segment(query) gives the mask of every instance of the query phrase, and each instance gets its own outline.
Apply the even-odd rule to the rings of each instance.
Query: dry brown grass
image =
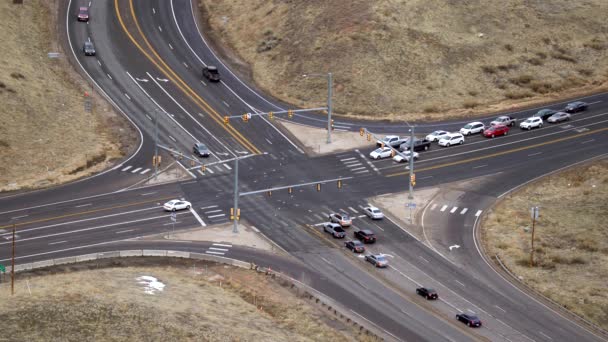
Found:
[[[251,68],[253,80],[262,88],[277,97],[299,106],[324,106],[326,86],[323,79],[301,79],[298,75],[314,72],[322,73],[333,72],[335,81],[335,111],[345,115],[395,119],[421,119],[427,116],[437,119],[449,116],[461,116],[501,109],[526,100],[526,104],[537,102],[549,92],[571,92],[576,89],[588,91],[606,85],[608,39],[605,34],[608,26],[603,14],[608,11],[608,1],[592,0],[583,3],[565,0],[528,2],[524,0],[488,1],[400,0],[273,1],[257,0],[215,0],[201,2],[202,12],[214,34],[224,46],[228,46]],[[501,81],[518,78],[529,75],[548,84],[560,84],[556,89],[535,84],[535,91],[520,93],[521,85]],[[577,75],[579,69],[593,69],[598,71],[580,83],[571,83],[568,77]],[[472,106],[466,95],[475,92],[476,105]]]
[[[552,176],[527,187],[512,195],[497,206],[483,224],[482,237],[489,255],[498,255],[506,266],[515,274],[523,277],[524,282],[570,310],[608,329],[608,294],[606,290],[608,277],[608,197],[608,161],[602,161],[593,165],[580,167]],[[530,267],[529,262],[531,234],[525,230],[531,227],[530,206],[540,205],[541,215],[535,226],[535,267]]]
[[[124,154],[123,145],[133,145],[132,132],[118,116],[91,91],[71,68],[66,59],[65,52],[60,51],[55,40],[56,14],[51,10],[52,2],[33,0],[14,6],[11,1],[0,1],[0,75],[0,121],[0,191],[17,189],[42,187],[75,179],[103,169],[111,159],[117,158]],[[92,94],[93,113],[84,111],[84,91],[88,91]],[[62,52],[61,60],[49,60],[47,52]]]
[[[11,341],[48,341],[52,340],[75,341],[337,341],[358,339],[355,332],[309,305],[306,301],[271,279],[255,272],[219,265],[197,262],[194,268],[180,265],[146,266],[135,266],[20,277],[15,296],[10,297],[10,287],[3,285],[0,289],[0,317],[5,331],[10,331]],[[153,295],[145,293],[135,279],[143,275],[154,276],[166,285],[163,291]]]

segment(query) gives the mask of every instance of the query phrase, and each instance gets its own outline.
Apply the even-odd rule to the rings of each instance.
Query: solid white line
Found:
[[[222,210],[221,209],[217,209],[217,210],[206,211],[203,213],[208,214],[209,214],[217,212],[222,212]],[[216,207],[218,206],[213,206]],[[202,207],[201,209],[203,209]]]
[[[500,307],[496,305],[494,305],[495,307],[504,312],[506,312],[506,310],[505,310]]]
[[[552,338],[541,331],[539,331],[539,333],[550,340],[554,340]]]
[[[429,261],[423,257],[421,256],[418,257],[420,258],[426,262],[429,263]]]
[[[454,213],[458,208],[459,207],[453,207],[450,211],[450,213]]]
[[[143,168],[139,167],[131,171],[131,173],[135,173],[142,169]]]
[[[424,177],[419,177],[418,180],[422,180],[430,178],[433,178],[433,176],[426,176]]]
[[[128,166],[124,168],[120,171],[124,171],[123,172],[128,170],[132,168],[132,166]]]
[[[193,178],[196,179],[197,179],[197,176],[192,172],[185,167],[181,162],[177,161],[177,165],[178,165]]]
[[[461,215],[465,214],[468,210],[468,208],[464,208],[460,213]]]
[[[139,173],[143,175],[152,170],[149,168]]]
[[[206,254],[212,254],[219,255],[223,255],[226,253],[219,252],[209,251],[205,251]]]
[[[175,142],[177,142],[175,138],[170,135],[169,134],[169,138]]]
[[[472,168],[474,169],[485,167],[489,165],[485,164],[483,165],[475,166]]]
[[[380,327],[378,325],[351,309],[350,310],[350,311],[360,317],[373,325],[377,328],[381,330],[385,333],[389,335],[399,341],[403,341],[391,333]]]
[[[210,247],[207,249],[212,250],[226,252],[230,249],[221,248],[211,247]]]
[[[448,205],[443,205],[441,209],[439,210],[442,212],[443,212],[447,209]]]
[[[227,164],[222,164],[223,166],[229,170],[233,169]]]
[[[117,234],[120,234],[128,232],[134,231],[134,229],[129,229],[127,230],[123,230],[114,232]]]
[[[528,154],[529,157],[537,155],[542,154],[542,152],[535,152],[537,153]]]
[[[590,139],[592,140],[588,140],[586,141],[580,143],[583,144],[584,144],[595,141],[595,139]]]
[[[217,205],[210,205],[212,206],[202,207],[200,208],[201,210],[206,209],[217,207],[219,206]]]
[[[224,214],[219,214],[218,215],[214,215],[208,216],[210,215],[206,216],[209,218],[213,218],[227,216]]]
[[[461,282],[455,279],[454,281],[461,285],[462,287],[466,287],[464,286],[466,285]]]
[[[66,243],[67,241],[68,240],[65,240],[61,241],[48,243],[48,245],[53,245],[57,244]]]
[[[482,210],[478,210],[475,215],[477,217],[479,217],[482,212]]]
[[[199,222],[200,223],[202,227],[206,227],[206,224],[204,222],[193,208],[191,206],[190,211],[195,217]]]
[[[11,220],[14,220],[27,217],[30,215],[23,215],[19,216],[11,217]]]
[[[228,247],[230,248],[231,247],[233,246],[230,244],[224,244],[216,243],[212,243],[213,246]]]
[[[84,204],[75,206],[75,208],[79,208],[83,207],[90,206],[93,204],[91,203],[87,203],[89,204]]]

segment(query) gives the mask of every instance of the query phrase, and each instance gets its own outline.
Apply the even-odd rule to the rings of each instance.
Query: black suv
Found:
[[[200,157],[208,157],[210,156],[210,152],[208,148],[204,144],[200,143],[196,143],[193,148],[193,153]]]
[[[416,139],[415,137],[414,142],[414,151],[425,151],[429,149],[431,145],[431,142],[425,139]],[[400,145],[399,149],[401,150],[399,151],[405,151],[409,150],[411,144],[408,138],[408,141],[407,141]]]
[[[354,233],[355,238],[359,239],[360,240],[364,243],[374,243],[376,242],[376,238],[374,233],[370,230],[359,230]]]
[[[537,112],[537,113],[532,116],[535,117],[539,117],[544,121],[545,121],[551,116],[557,112],[556,110],[548,109],[542,109]]]
[[[416,289],[416,293],[421,296],[425,297],[427,300],[438,299],[438,295],[436,291],[434,289],[430,288],[421,287]]]
[[[480,320],[477,316],[471,314],[463,313],[458,313],[460,314],[456,314],[456,319],[466,324],[470,327],[481,327],[482,324]]]
[[[203,77],[207,78],[210,81],[215,82],[219,82],[220,80],[220,76],[217,67],[213,66],[205,66],[207,67],[203,67],[202,72]]]
[[[580,101],[576,101],[568,104],[567,105],[564,110],[565,112],[570,113],[574,113],[582,111],[584,111],[588,108],[588,104],[584,102]]]

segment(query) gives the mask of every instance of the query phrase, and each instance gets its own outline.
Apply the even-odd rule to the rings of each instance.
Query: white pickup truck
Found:
[[[394,148],[398,148],[400,146],[405,142],[408,141],[408,138],[402,138],[398,136],[394,135],[387,135],[389,136],[385,136],[382,140],[377,140],[376,145],[379,147],[383,145],[385,146],[389,146]]]

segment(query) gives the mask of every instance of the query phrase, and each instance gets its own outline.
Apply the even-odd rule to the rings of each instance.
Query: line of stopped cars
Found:
[[[400,137],[396,135],[389,135],[376,142],[377,148],[368,154],[370,158],[376,160],[392,157],[396,163],[409,162],[409,158],[413,155],[415,161],[419,158],[419,151],[426,151],[430,149],[432,142],[437,142],[439,146],[446,147],[465,144],[465,137],[480,134],[487,138],[492,138],[508,135],[510,130],[519,121],[515,118],[508,115],[501,115],[494,119],[487,125],[480,121],[476,121],[468,123],[457,132],[450,132],[443,130],[437,130],[427,135],[424,139],[414,138],[414,143],[413,154],[410,150],[411,142],[409,137]],[[546,109],[541,109],[532,116],[524,119],[519,122],[519,128],[522,130],[530,130],[534,128],[541,128],[544,122],[551,123],[558,123],[570,120],[573,113],[584,111],[588,108],[589,104],[582,101],[576,101],[567,104],[562,110]]]

